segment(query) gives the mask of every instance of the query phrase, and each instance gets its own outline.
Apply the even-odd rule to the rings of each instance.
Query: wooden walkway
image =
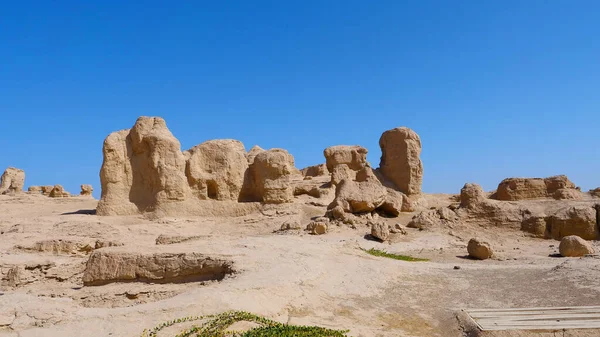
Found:
[[[469,309],[465,311],[483,331],[490,330],[551,330],[574,329],[600,328],[600,306],[586,306],[582,307],[557,307],[535,308],[492,309]]]

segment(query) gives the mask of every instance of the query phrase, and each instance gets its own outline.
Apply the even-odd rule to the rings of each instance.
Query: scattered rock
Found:
[[[390,233],[406,235],[409,233],[399,224],[395,224],[393,228],[390,229]]]
[[[108,247],[114,247],[123,246],[125,245],[121,242],[105,240],[98,240],[95,242],[94,249],[98,249]]]
[[[4,172],[0,178],[0,194],[9,193],[16,193],[23,192],[25,179],[25,172],[20,169],[12,167],[8,167]]]
[[[130,281],[160,283],[183,282],[197,282],[211,280],[221,280],[227,275],[233,273],[233,262],[209,257],[195,253],[173,253],[139,254],[125,252],[105,251],[99,250],[93,252],[88,261],[83,276],[83,282],[85,286],[93,286],[106,284],[114,282],[132,282]]]
[[[27,247],[17,246],[17,248],[42,252],[52,253],[57,255],[62,254],[89,254],[94,248],[88,243],[84,243],[71,241],[67,240],[58,239],[56,240],[48,240],[40,241],[36,242],[33,246]]]
[[[370,222],[371,230],[371,236],[383,242],[388,240],[390,235],[390,229],[387,223],[383,222]]]
[[[493,251],[489,243],[476,238],[472,238],[468,243],[467,249],[470,256],[476,259],[483,260],[491,258],[493,255]]]
[[[450,209],[446,207],[441,207],[423,211],[415,215],[407,225],[407,227],[412,228],[424,229],[437,228],[448,226],[451,226],[456,223],[459,219],[458,215]]]
[[[580,237],[575,235],[570,235],[562,238],[559,247],[559,251],[562,256],[567,257],[579,257],[595,253],[595,251],[591,244]]]
[[[455,270],[459,270],[462,268],[459,266],[454,266],[453,270],[454,269]]]
[[[166,245],[179,243],[197,239],[201,237],[199,236],[187,236],[171,235],[167,235],[161,234],[156,238],[155,243],[157,245]]]
[[[307,225],[306,230],[310,232],[312,234],[319,235],[326,234],[328,230],[328,224],[325,222],[321,222],[313,221]]]
[[[423,176],[423,166],[420,158],[421,148],[422,148],[420,138],[417,133],[410,129],[405,127],[401,127],[385,131],[382,135],[379,141],[382,154],[380,164],[380,170],[385,177],[395,184],[398,190],[408,195],[420,194]]]
[[[287,221],[283,223],[280,228],[281,231],[294,230],[301,230],[302,228],[299,222],[297,221]]]

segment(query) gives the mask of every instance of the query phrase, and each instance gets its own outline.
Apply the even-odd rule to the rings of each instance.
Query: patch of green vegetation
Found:
[[[390,253],[380,250],[378,250],[374,248],[367,250],[360,248],[364,251],[371,255],[380,257],[384,257],[399,260],[413,262],[418,262],[429,261],[429,259],[418,258],[410,257],[412,256],[401,255]]]
[[[163,323],[150,330],[145,330],[140,337],[157,337],[159,332],[164,329],[181,323],[195,321],[204,321],[199,325],[195,325],[190,328],[179,333],[174,337],[188,337],[192,336],[201,337],[347,337],[348,330],[335,330],[312,326],[297,326],[284,324],[256,315],[247,312],[235,311],[230,311],[218,315],[196,316],[186,317]],[[243,322],[241,321],[255,323],[261,326],[245,331],[227,331],[228,327],[237,322]]]

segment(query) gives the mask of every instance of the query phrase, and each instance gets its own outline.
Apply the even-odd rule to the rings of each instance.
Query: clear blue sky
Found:
[[[458,192],[465,182],[478,182],[487,190],[494,189],[502,178],[513,176],[546,176],[564,173],[586,190],[600,185],[600,0],[465,1],[337,0],[305,1],[104,1],[5,1],[0,8],[0,170],[12,165],[26,170],[26,186],[59,183],[77,194],[80,183],[93,183],[98,197],[102,141],[112,131],[131,127],[139,115],[162,116],[185,150],[208,139],[231,138],[242,140],[247,149],[257,144],[264,148],[282,147],[294,154],[298,168],[323,162],[322,149],[336,144],[359,144],[369,149],[369,162],[378,167],[380,152],[377,141],[384,130],[400,126],[412,127],[422,137],[425,192]]]

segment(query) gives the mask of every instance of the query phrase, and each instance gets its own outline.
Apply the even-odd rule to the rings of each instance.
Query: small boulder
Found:
[[[564,257],[579,257],[595,253],[595,251],[591,244],[580,237],[575,235],[572,235],[563,237],[561,241],[559,246],[559,250],[560,254]]]
[[[319,235],[326,234],[328,230],[328,226],[326,222],[322,222],[314,221],[307,225],[306,230],[310,232],[310,234]]]
[[[387,223],[383,222],[370,222],[371,228],[371,236],[383,242],[388,240],[390,235],[390,229]]]
[[[494,254],[492,249],[489,243],[476,238],[472,238],[468,243],[467,249],[469,256],[476,259],[483,260],[491,258]]]

